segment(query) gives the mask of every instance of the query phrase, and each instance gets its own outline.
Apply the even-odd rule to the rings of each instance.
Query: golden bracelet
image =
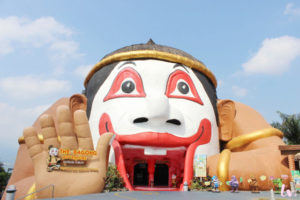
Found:
[[[265,128],[267,129],[262,129],[248,134],[239,136],[234,138],[226,144],[225,149],[221,152],[218,163],[217,170],[217,175],[222,184],[220,187],[220,191],[225,191],[229,189],[227,185],[226,184],[227,179],[228,181],[229,171],[229,167],[231,152],[231,150],[238,148],[257,140],[260,139],[273,136],[277,136],[281,138],[283,137],[283,133],[279,130],[274,128]]]
[[[283,137],[283,133],[279,130],[275,128],[265,128],[267,129],[262,129],[251,133],[239,136],[234,138],[226,144],[225,148],[231,150],[238,148],[250,143],[259,139],[260,139],[273,136],[277,136],[281,138]]]

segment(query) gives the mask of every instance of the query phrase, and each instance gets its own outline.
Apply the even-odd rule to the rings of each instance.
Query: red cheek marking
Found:
[[[99,134],[101,135],[107,132],[110,132],[115,133],[111,122],[110,118],[108,114],[104,113],[101,117],[99,121]]]

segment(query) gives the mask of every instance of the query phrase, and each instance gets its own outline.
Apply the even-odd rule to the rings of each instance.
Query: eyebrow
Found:
[[[131,61],[127,61],[125,62],[117,68],[119,69],[123,67],[123,66],[129,64],[134,64],[132,65],[136,66],[135,62]]]
[[[173,67],[173,68],[180,67],[184,69],[188,74],[189,72],[184,65],[176,63]]]

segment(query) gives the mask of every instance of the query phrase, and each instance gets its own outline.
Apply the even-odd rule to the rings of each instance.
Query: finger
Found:
[[[34,161],[38,154],[42,152],[43,150],[42,145],[39,140],[35,128],[31,127],[30,127],[23,129],[23,133],[26,145],[28,149],[28,151],[30,156],[33,160]]]
[[[78,146],[76,137],[73,130],[73,126],[72,122],[71,115],[69,108],[66,106],[59,106],[57,109],[56,116],[58,124],[58,134],[61,138],[61,148],[66,149],[77,149]]]
[[[89,125],[87,117],[86,112],[82,110],[78,110],[74,112],[74,124],[75,132],[77,136],[78,144],[79,149],[93,150],[93,143]]]
[[[100,136],[102,137],[99,138],[96,151],[100,161],[100,164],[105,166],[106,167],[107,162],[109,154],[110,148],[111,143],[114,138],[114,134],[112,133],[106,133]]]
[[[55,124],[53,118],[49,115],[42,115],[40,118],[39,123],[40,121],[41,130],[42,136],[43,134],[44,142],[43,149],[47,151],[49,146],[52,145],[53,145],[53,147],[59,148],[59,144],[55,128]]]

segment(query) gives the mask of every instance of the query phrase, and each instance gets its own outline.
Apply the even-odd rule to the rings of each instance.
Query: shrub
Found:
[[[112,164],[109,164],[107,169],[105,181],[105,186],[104,191],[108,192],[115,191],[122,191],[126,190],[125,185],[123,179],[119,173],[117,169],[116,165]]]

